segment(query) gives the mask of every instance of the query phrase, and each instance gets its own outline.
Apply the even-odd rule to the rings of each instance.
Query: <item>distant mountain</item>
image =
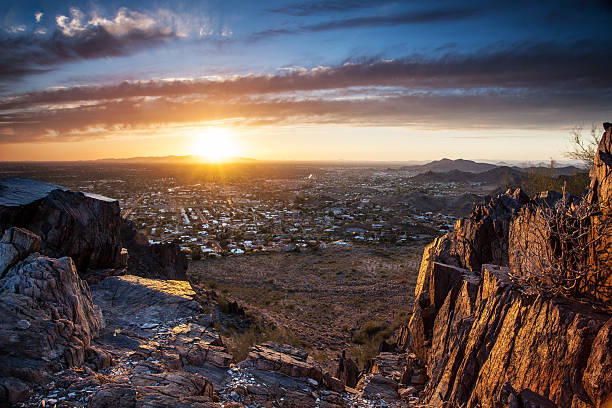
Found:
[[[479,173],[455,170],[443,173],[430,171],[413,176],[412,180],[420,182],[438,182],[442,183],[455,182],[479,182],[489,184],[497,184],[502,181],[506,183],[518,183],[521,178],[521,171],[510,167],[505,166],[503,167],[495,167],[489,170]]]
[[[458,171],[470,173],[481,173],[499,167],[489,163],[481,163],[469,160],[460,159],[454,160],[444,158],[440,160],[435,161],[422,165],[404,166],[399,169],[417,174],[430,172],[437,173],[442,173],[454,171]]]
[[[557,167],[554,170],[555,176],[568,176],[583,172],[587,172],[586,170],[570,165],[571,166]],[[522,168],[522,171],[527,172],[535,172],[540,171],[547,172],[550,168],[547,166],[539,166],[535,167],[530,167]]]
[[[522,169],[515,167],[501,166],[482,172],[471,172],[456,170],[442,172],[426,171],[410,178],[418,182],[433,182],[444,183],[455,182],[459,183],[463,182],[467,183],[474,182],[478,182],[487,184],[506,185],[520,185],[522,181],[531,173],[542,172],[549,175],[549,169],[545,167],[534,167]],[[555,168],[554,173],[555,177],[562,176],[570,176],[585,171],[573,166]]]
[[[96,160],[95,162],[114,163],[141,163],[164,164],[185,164],[208,163],[207,159],[194,155],[176,156],[172,155],[170,156],[148,156],[142,157],[120,158],[109,158]],[[250,158],[236,157],[222,160],[223,163],[234,163],[253,162],[257,160]]]

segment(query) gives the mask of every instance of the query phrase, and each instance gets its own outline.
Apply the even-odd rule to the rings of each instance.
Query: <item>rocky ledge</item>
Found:
[[[381,355],[387,361],[411,361],[397,365],[405,372],[425,368],[423,386],[410,389],[420,402],[434,406],[489,407],[612,407],[612,296],[609,283],[612,278],[610,259],[611,234],[593,237],[595,227],[609,221],[611,215],[610,196],[612,189],[612,136],[612,125],[606,123],[591,175],[591,191],[588,199],[597,210],[588,221],[591,226],[588,240],[596,243],[584,257],[591,272],[577,287],[576,297],[563,297],[523,286],[520,279],[523,266],[542,254],[516,251],[519,244],[553,253],[553,240],[544,234],[532,234],[543,227],[537,213],[539,206],[552,207],[563,195],[551,192],[540,194],[530,200],[521,190],[508,191],[475,208],[470,217],[457,222],[453,231],[437,239],[425,248],[415,291],[415,304],[410,322],[399,330],[392,357]],[[373,377],[378,370],[387,380],[387,390],[408,385],[408,376],[399,371],[390,373],[376,369],[377,363],[369,369]]]

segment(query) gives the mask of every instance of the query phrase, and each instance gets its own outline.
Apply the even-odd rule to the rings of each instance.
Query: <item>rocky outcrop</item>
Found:
[[[123,266],[121,254],[120,225],[121,220],[119,206],[117,201],[99,195],[69,191],[62,187],[30,179],[9,178],[0,180],[0,233],[11,227],[26,228],[41,237],[41,253],[56,258],[67,256],[72,258],[79,272],[83,273],[88,269],[118,268]]]
[[[150,244],[145,236],[137,231],[131,221],[123,220],[121,228],[121,233],[123,244],[127,249],[130,255],[128,262],[128,273],[148,278],[157,279],[187,280],[186,273],[188,265],[187,258],[177,242],[154,244]]]
[[[566,300],[526,295],[521,287],[511,281],[509,268],[484,264],[481,274],[436,263],[433,267],[434,274],[445,273],[450,276],[444,280],[431,280],[435,296],[445,293],[444,301],[439,307],[432,305],[433,322],[430,333],[423,330],[422,320],[417,312],[410,325],[410,343],[426,366],[429,380],[422,396],[426,403],[438,406],[448,402],[469,407],[506,407],[511,395],[517,401],[540,401],[538,406],[601,407],[612,402],[612,374],[609,369],[612,352],[611,316],[596,312],[582,304]]]
[[[507,266],[509,262],[508,251],[508,234],[512,220],[517,210],[529,201],[529,197],[522,190],[518,189],[513,192],[509,191],[493,198],[487,203],[476,206],[469,218],[458,220],[452,235],[453,244],[449,253],[456,257],[461,265],[470,270],[479,271],[483,264],[489,263]]]
[[[595,242],[589,255],[590,261],[599,272],[585,283],[583,290],[592,293],[597,300],[612,305],[612,221],[612,165],[612,123],[604,123],[604,131],[597,150],[593,166],[591,170],[591,192],[589,198],[590,202],[597,206],[601,212],[592,218],[592,225],[589,239]],[[602,230],[607,233],[603,239],[596,239],[602,235]]]
[[[580,300],[544,295],[522,285],[520,278],[527,266],[543,266],[557,255],[554,243],[558,236],[545,223],[541,211],[554,206],[563,196],[549,191],[530,200],[518,190],[495,197],[486,205],[477,207],[469,218],[458,222],[452,232],[439,238],[425,249],[415,291],[416,300],[410,322],[398,332],[396,347],[414,353],[426,368],[427,383],[419,401],[433,406],[500,407],[604,407],[612,404],[612,339],[611,335],[612,315],[605,311],[610,298],[602,296],[610,280],[609,256],[611,252],[609,235],[602,235],[589,257],[588,266],[594,277],[579,293]],[[601,210],[588,220],[594,231],[597,224],[609,221],[609,184],[611,169],[608,164],[612,126],[607,125],[592,173],[592,199]],[[594,305],[584,299],[595,299],[601,302]],[[562,201],[571,206],[573,201]]]
[[[10,254],[14,260],[22,259],[9,268],[0,282],[0,353],[3,357],[0,373],[9,402],[16,402],[14,398],[25,398],[25,393],[15,393],[14,389],[27,389],[26,384],[19,385],[21,381],[29,383],[45,381],[51,373],[62,367],[78,366],[84,363],[92,340],[102,328],[102,316],[99,309],[93,304],[87,284],[79,278],[74,263],[67,257],[56,259],[30,252],[38,247],[40,239],[29,231],[15,228],[6,230],[1,244],[5,249],[4,254]]]

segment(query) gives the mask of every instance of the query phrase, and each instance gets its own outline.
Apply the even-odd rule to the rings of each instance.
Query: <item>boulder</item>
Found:
[[[40,249],[41,241],[40,237],[28,230],[21,228],[12,227],[5,230],[0,242],[0,278],[3,277],[8,268],[25,258],[27,255]]]
[[[358,381],[359,374],[359,370],[356,363],[351,359],[346,357],[346,353],[347,352],[343,351],[339,359],[339,364],[336,373],[336,377],[340,379],[346,387],[354,388]]]
[[[399,399],[398,388],[398,383],[389,378],[378,374],[367,374],[361,378],[356,388],[360,396],[365,399],[381,399],[385,401],[394,401]]]
[[[122,267],[120,228],[121,219],[118,201],[100,195],[70,191],[62,187],[30,179],[14,178],[0,179],[0,233],[11,227],[26,228],[41,237],[41,253],[56,258],[67,256],[72,258],[79,272],[84,272],[89,269],[118,268]]]
[[[99,333],[103,325],[102,316],[99,309],[93,304],[87,284],[79,278],[74,263],[67,257],[56,259],[33,253],[10,268],[0,282],[0,314],[2,318],[0,325],[0,353],[3,357],[3,363],[0,367],[0,377],[15,377],[27,382],[43,382],[52,373],[61,367],[78,366],[84,363],[91,339]],[[13,229],[13,236],[26,236],[29,242],[37,242],[32,236]]]
[[[266,371],[276,371],[291,377],[300,377],[311,378],[318,382],[322,382],[323,378],[323,374],[321,369],[307,353],[291,346],[271,342],[267,342],[260,345],[253,346],[246,359],[241,365],[246,366],[250,366],[256,369]]]

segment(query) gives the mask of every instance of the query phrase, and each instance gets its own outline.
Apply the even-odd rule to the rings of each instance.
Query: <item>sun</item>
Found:
[[[225,128],[210,127],[205,129],[195,137],[193,148],[193,153],[207,161],[217,162],[226,160],[237,156],[237,149],[234,143],[232,134],[229,130]]]

